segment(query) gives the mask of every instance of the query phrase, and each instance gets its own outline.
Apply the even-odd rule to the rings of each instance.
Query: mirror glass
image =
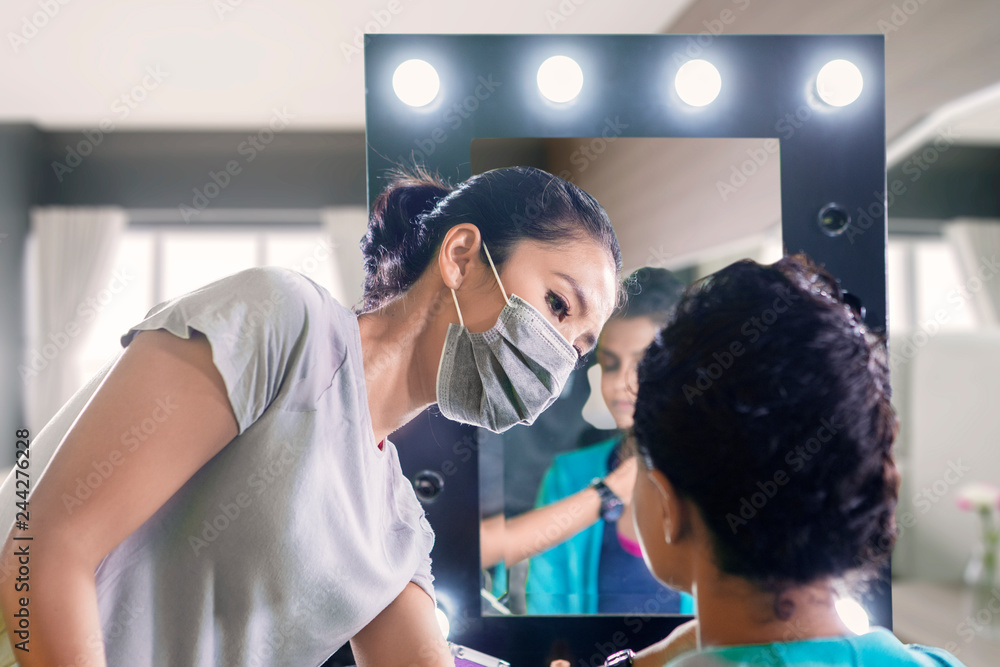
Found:
[[[778,139],[772,138],[632,138],[616,136],[616,119],[609,119],[602,137],[475,139],[471,151],[471,173],[513,165],[533,165],[572,181],[594,196],[605,207],[616,231],[623,255],[623,277],[635,272],[647,298],[659,295],[652,315],[611,319],[595,351],[572,376],[559,399],[532,426],[517,426],[499,436],[480,429],[481,554],[483,567],[483,613],[487,615],[592,614],[640,615],[692,613],[690,597],[662,586],[647,572],[637,545],[629,504],[634,461],[623,427],[630,425],[635,363],[659,326],[657,311],[685,285],[745,256],[767,264],[782,256]],[[592,493],[588,505],[580,494],[594,478],[604,478],[627,503],[619,519],[601,519]],[[687,174],[714,173],[714,180],[694,181]]]

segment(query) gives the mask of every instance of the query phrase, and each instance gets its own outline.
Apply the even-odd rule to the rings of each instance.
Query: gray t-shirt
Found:
[[[239,434],[139,528],[105,558],[95,573],[108,665],[226,666],[320,665],[390,603],[411,580],[433,596],[429,554],[435,538],[409,481],[403,476],[394,446],[387,440],[379,450],[370,427],[357,317],[305,276],[282,268],[249,269],[158,306],[121,338],[126,347],[140,330],[164,329],[186,339],[194,329],[207,336],[238,423]],[[35,471],[45,451],[54,449],[111,364],[62,409],[31,446]],[[183,398],[164,395],[155,411],[122,437],[121,455],[144,445],[142,437],[181,406]]]

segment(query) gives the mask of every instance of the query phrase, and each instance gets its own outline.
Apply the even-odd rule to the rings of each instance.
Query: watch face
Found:
[[[631,650],[627,649],[609,656],[605,664],[608,667],[621,667],[632,666],[634,654]]]
[[[620,518],[624,511],[624,503],[616,498],[606,503],[602,513],[602,517],[604,520],[609,522],[616,521]]]

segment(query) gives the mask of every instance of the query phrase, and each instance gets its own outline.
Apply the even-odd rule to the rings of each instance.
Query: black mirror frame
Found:
[[[381,176],[395,163],[414,159],[456,181],[470,177],[470,145],[478,137],[598,137],[609,120],[617,119],[620,137],[775,137],[780,143],[782,238],[786,253],[804,252],[831,271],[863,306],[869,327],[886,331],[886,170],[884,42],[883,35],[701,35],[366,35],[365,65],[368,206],[384,185]],[[452,640],[505,658],[515,664],[540,664],[561,644],[585,664],[603,664],[603,656],[627,645],[639,647],[660,639],[687,617],[558,616],[498,617],[480,615],[478,556],[478,457],[473,435],[459,429],[452,436],[457,444],[418,452],[399,445],[403,471],[442,470],[460,460],[464,474],[455,475],[427,514],[438,535],[434,553],[436,585],[452,621]],[[575,58],[585,73],[584,87],[577,99],[561,106],[546,101],[538,91],[535,76],[539,63],[557,53]],[[812,97],[817,73],[825,63],[842,58],[854,62],[865,78],[861,97],[845,107],[830,107]],[[719,98],[703,108],[688,107],[675,95],[672,81],[679,66],[693,57],[709,60],[719,70],[723,82]],[[397,65],[413,57],[431,62],[442,80],[437,98],[425,108],[409,108],[394,94],[391,80]],[[865,602],[874,623],[891,629],[891,593],[888,566]],[[851,217],[846,229],[831,234],[830,206]],[[428,416],[431,430],[444,428],[443,418]]]

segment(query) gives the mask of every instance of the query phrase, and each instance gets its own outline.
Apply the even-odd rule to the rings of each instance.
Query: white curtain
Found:
[[[352,207],[335,207],[323,209],[321,214],[324,230],[331,242],[334,258],[331,263],[334,274],[332,295],[343,305],[349,308],[361,302],[364,274],[363,260],[360,248],[360,242],[367,230],[368,214],[366,207],[350,206]]]
[[[960,219],[945,225],[945,236],[956,248],[965,280],[964,285],[972,296],[978,313],[986,327],[995,327],[1000,325],[1000,257],[1000,220],[975,221]]]
[[[29,315],[28,346],[20,369],[25,388],[25,407],[32,433],[41,428],[87,379],[80,376],[77,360],[80,349],[96,319],[97,305],[106,298],[113,298],[112,266],[127,220],[125,210],[116,207],[84,208],[47,207],[31,209],[32,254],[28,263],[28,309]]]

